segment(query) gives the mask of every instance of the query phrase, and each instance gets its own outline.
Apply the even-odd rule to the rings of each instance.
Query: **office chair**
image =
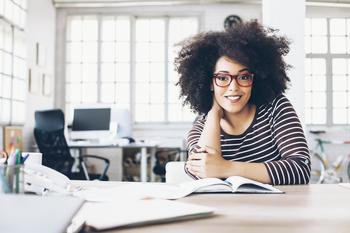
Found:
[[[164,182],[166,181],[165,177],[166,173],[166,164],[171,161],[177,161],[180,159],[180,155],[181,151],[180,148],[173,148],[169,149],[166,149],[158,150],[155,155],[156,161],[155,165],[153,168],[153,173],[159,176],[160,176],[162,182]]]
[[[60,109],[37,111],[35,113],[35,121],[34,136],[39,149],[43,156],[42,161],[43,165],[54,169],[62,173],[71,179],[76,180],[88,180],[92,179],[109,180],[106,174],[110,163],[108,159],[93,155],[79,155],[79,172],[72,172],[72,167],[75,160],[71,155],[70,150],[64,135],[64,129],[65,125],[64,114]],[[84,161],[86,158],[90,158],[102,160],[104,161],[105,166],[102,174],[90,174],[87,172],[86,165]]]

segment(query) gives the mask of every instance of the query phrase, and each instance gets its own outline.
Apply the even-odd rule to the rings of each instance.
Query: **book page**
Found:
[[[197,193],[206,192],[231,192],[230,184],[227,182],[217,178],[205,178],[203,179],[195,180],[187,182],[180,184],[180,187],[183,189],[191,190],[191,194],[193,192]]]
[[[181,183],[182,184],[164,184],[155,186],[148,184],[142,192],[147,192],[148,196],[153,198],[168,199],[170,200],[182,198],[196,192],[232,192],[229,184],[217,178],[206,178],[204,179],[194,180]]]
[[[246,178],[238,176],[233,176],[226,179],[226,181],[230,183],[232,188],[232,192],[251,193],[283,193],[283,192],[279,190],[268,184],[264,184],[260,182],[256,181]]]

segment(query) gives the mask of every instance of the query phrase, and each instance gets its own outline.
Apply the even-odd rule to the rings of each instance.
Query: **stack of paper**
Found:
[[[78,191],[73,192],[73,196],[81,198],[87,201],[96,202],[113,202],[123,200],[136,200],[153,198],[168,199],[177,199],[175,198],[170,198],[175,196],[177,197],[186,195],[182,195],[183,190],[179,186],[175,185],[170,185],[163,183],[134,183],[124,183],[117,186],[112,187],[98,188],[92,188],[82,189]]]
[[[122,200],[110,203],[86,203],[73,220],[73,223],[78,222],[85,222],[86,226],[94,230],[102,230],[121,227],[127,227],[150,224],[163,222],[167,222],[209,216],[213,214],[214,210],[213,208],[191,204],[165,200],[147,199],[149,200]]]

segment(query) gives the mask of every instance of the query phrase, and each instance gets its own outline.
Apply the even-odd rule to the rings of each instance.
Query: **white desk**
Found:
[[[285,194],[203,194],[192,195],[175,201],[204,205],[216,208],[215,216],[203,219],[184,221],[176,221],[172,223],[152,225],[121,229],[113,229],[103,232],[134,233],[161,233],[165,232],[170,233],[186,232],[195,233],[231,232],[254,233],[260,233],[264,232],[275,233],[295,233],[299,232],[318,233],[328,233],[332,232],[343,233],[348,233],[350,228],[350,189],[333,184],[329,185],[304,185],[278,186],[278,188],[286,192]],[[122,184],[119,182],[80,182],[77,183],[84,186],[105,187],[116,186]]]
[[[79,154],[84,154],[82,153],[84,149],[93,148],[135,148],[140,149],[141,155],[140,174],[141,178],[140,176],[142,182],[147,182],[147,149],[150,149],[151,167],[151,172],[150,179],[151,181],[155,181],[155,176],[152,170],[156,160],[155,157],[156,150],[158,146],[157,143],[146,143],[148,142],[142,143],[131,143],[129,144],[101,143],[85,141],[68,141],[67,143],[71,149],[77,149],[79,150]]]

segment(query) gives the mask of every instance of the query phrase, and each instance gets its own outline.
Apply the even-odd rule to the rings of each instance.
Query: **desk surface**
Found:
[[[104,142],[98,143],[100,142],[79,141],[69,141],[67,142],[70,148],[107,148],[111,147],[130,148],[153,148],[157,147],[157,143],[153,142],[148,142],[128,143],[122,143],[114,142],[116,143],[108,142]]]
[[[297,186],[279,186],[280,189],[285,191],[285,194],[271,194],[267,195],[257,194],[207,194],[193,195],[176,201],[199,204],[209,206],[216,208],[215,216],[203,219],[192,220],[133,228],[113,230],[105,232],[126,232],[145,233],[149,232],[170,233],[186,232],[211,233],[239,232],[243,233],[248,232],[290,233],[309,232],[325,233],[336,232],[350,232],[350,190],[336,185],[312,185],[304,186],[301,185]]]

